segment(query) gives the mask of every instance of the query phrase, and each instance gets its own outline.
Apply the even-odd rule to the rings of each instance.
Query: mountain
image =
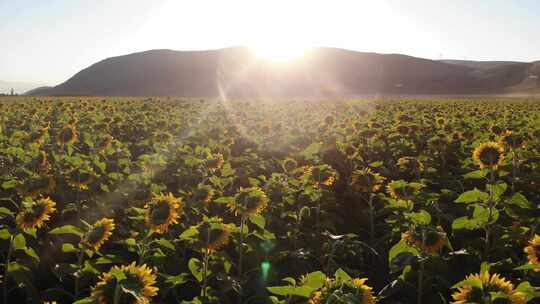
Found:
[[[0,80],[0,94],[10,94],[12,89],[13,89],[14,93],[21,94],[28,91],[28,90],[41,86],[40,84],[36,84],[23,82],[5,81]]]
[[[485,94],[504,93],[517,90],[535,90],[540,84],[529,77],[538,77],[540,72],[534,63],[518,63],[495,65],[483,67],[437,61],[396,54],[366,53],[334,48],[312,48],[300,57],[287,63],[273,62],[261,58],[246,48],[236,47],[216,50],[192,51],[153,50],[105,59],[79,72],[62,84],[49,89],[41,89],[30,93],[37,95],[167,96],[227,97],[272,97],[339,97],[372,94],[464,94],[477,93]]]
[[[438,61],[450,64],[452,64],[469,67],[476,69],[489,69],[507,65],[519,64],[523,64],[525,62],[509,61],[478,61],[460,60],[444,59],[442,60],[438,60]]]

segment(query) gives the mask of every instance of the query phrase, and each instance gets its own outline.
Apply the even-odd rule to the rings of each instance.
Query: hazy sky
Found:
[[[145,50],[163,48],[181,50],[208,49],[242,45],[272,48],[327,46],[382,53],[399,53],[434,59],[445,58],[479,60],[514,60],[527,61],[540,60],[540,0],[509,1],[505,0],[451,0],[445,1],[425,0],[319,1],[311,0],[301,1],[213,0],[142,1],[96,0],[89,1],[61,0],[0,0],[0,80],[17,81],[54,85],[64,81],[80,70],[104,58]]]

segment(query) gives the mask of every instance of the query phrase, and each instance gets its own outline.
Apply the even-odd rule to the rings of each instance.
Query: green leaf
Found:
[[[250,222],[251,222],[260,228],[263,229],[265,228],[265,223],[266,223],[265,219],[262,215],[258,214],[254,214],[249,217]]]
[[[222,177],[226,177],[235,175],[235,171],[231,166],[229,163],[225,163],[227,164],[224,164],[221,170],[221,175]]]
[[[16,250],[25,250],[26,248],[26,240],[23,234],[20,233],[16,235],[13,240],[13,249]]]
[[[454,202],[459,203],[473,203],[483,201],[487,201],[489,198],[489,194],[479,190],[475,188],[474,190],[467,191],[461,194]]]
[[[95,304],[95,300],[89,297],[88,297],[86,298],[85,298],[78,300],[72,303],[75,304]]]
[[[300,153],[300,155],[304,156],[307,159],[311,159],[315,156],[314,155],[318,153],[321,147],[321,143],[319,143],[315,142],[308,146],[305,150]]]
[[[174,286],[181,285],[188,282],[189,280],[189,274],[185,273],[181,273],[181,274],[173,276],[166,276],[166,278],[165,282],[170,284]]]
[[[188,267],[192,275],[196,278],[198,282],[202,282],[203,278],[202,268],[202,264],[200,260],[196,258],[191,258],[188,263]]]
[[[34,259],[36,263],[39,263],[40,259],[39,257],[33,248],[27,247],[24,250],[26,254]]]
[[[6,190],[10,189],[15,188],[18,184],[16,180],[8,180],[10,181],[3,182],[1,186],[2,186],[2,188]]]
[[[482,290],[483,289],[483,285],[480,279],[476,278],[471,278],[473,279],[464,280],[459,282],[453,286],[452,287],[453,289],[464,286],[471,286]]]
[[[398,254],[403,253],[411,253],[415,255],[419,254],[418,250],[413,247],[409,246],[406,241],[402,239],[391,248],[389,252],[389,261],[391,262]]]
[[[6,240],[10,238],[11,236],[11,235],[8,229],[6,228],[4,229],[0,229],[0,239]]]
[[[518,267],[514,268],[514,270],[540,270],[540,264],[525,264]]]
[[[492,208],[491,211],[491,219],[489,209],[482,206],[477,205],[474,209],[473,214],[473,219],[479,222],[479,224],[483,227],[488,224],[492,224],[496,222],[498,220],[499,216],[499,212],[496,208]]]
[[[506,192],[507,188],[507,184],[505,183],[499,183],[495,184],[487,184],[486,187],[487,190],[492,192],[493,198],[492,196],[493,201],[498,201],[502,195]]]
[[[83,236],[83,233],[79,228],[72,225],[65,225],[54,229],[49,232],[51,234],[73,234],[78,236],[81,237]]]
[[[405,218],[406,218],[416,224],[423,225],[428,225],[431,221],[431,214],[424,210],[420,210],[419,212],[415,212],[405,213]]]
[[[296,286],[276,286],[272,287],[267,287],[268,291],[269,291],[274,294],[284,296],[288,296],[293,294],[295,287]]]
[[[185,230],[185,231],[180,234],[179,239],[182,240],[191,240],[195,238],[198,234],[198,230],[196,227],[192,227]]]
[[[6,215],[13,216],[13,212],[11,212],[8,208],[2,207],[0,207],[0,215]]]
[[[63,244],[62,245],[62,252],[67,253],[69,253],[77,251],[76,247],[73,244],[69,243],[65,243]]]
[[[307,286],[313,289],[314,290],[321,288],[324,284],[326,280],[326,276],[323,272],[319,271],[315,271],[317,272],[312,272],[306,275],[303,286]]]
[[[345,271],[340,268],[338,269],[337,269],[334,275],[335,278],[345,282],[348,281],[352,280],[352,279]]]
[[[515,193],[512,197],[506,200],[507,203],[513,205],[520,207],[520,208],[529,209],[533,208],[533,206],[523,194],[519,193]]]
[[[155,241],[157,244],[165,248],[169,249],[173,251],[176,249],[173,243],[168,240],[162,238]]]
[[[464,179],[479,179],[483,178],[487,175],[488,171],[486,170],[478,170],[476,171],[470,172],[464,175]]]
[[[491,265],[487,262],[482,262],[480,266],[480,273],[482,273],[489,272]]]

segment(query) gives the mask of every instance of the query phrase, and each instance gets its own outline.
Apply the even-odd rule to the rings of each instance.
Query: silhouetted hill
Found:
[[[189,96],[210,97],[223,96],[236,97],[277,96],[282,97],[309,96],[348,96],[370,94],[457,94],[480,93],[503,93],[529,79],[530,73],[535,73],[532,63],[519,63],[480,68],[395,54],[366,53],[332,48],[312,48],[304,55],[287,63],[274,62],[262,59],[246,48],[227,48],[218,50],[200,51],[153,50],[105,59],[81,71],[65,82],[50,89],[31,93],[37,95],[101,95],[124,96]]]
[[[516,64],[522,64],[525,62],[509,61],[478,61],[462,60],[458,60],[444,59],[442,60],[438,60],[438,61],[450,64],[460,65],[477,69],[489,69],[502,66]]]

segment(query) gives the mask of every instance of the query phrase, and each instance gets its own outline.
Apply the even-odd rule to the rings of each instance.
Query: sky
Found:
[[[143,1],[135,0],[15,0],[0,0],[0,80],[49,85],[57,85],[81,70],[105,58],[153,49],[198,50],[238,46],[247,46],[275,53],[316,46],[336,47],[360,51],[384,53],[397,53],[433,59],[502,60],[529,61],[540,60],[540,1],[534,0],[454,0],[450,1],[426,0],[355,0],[349,1],[283,0],[162,0]]]

